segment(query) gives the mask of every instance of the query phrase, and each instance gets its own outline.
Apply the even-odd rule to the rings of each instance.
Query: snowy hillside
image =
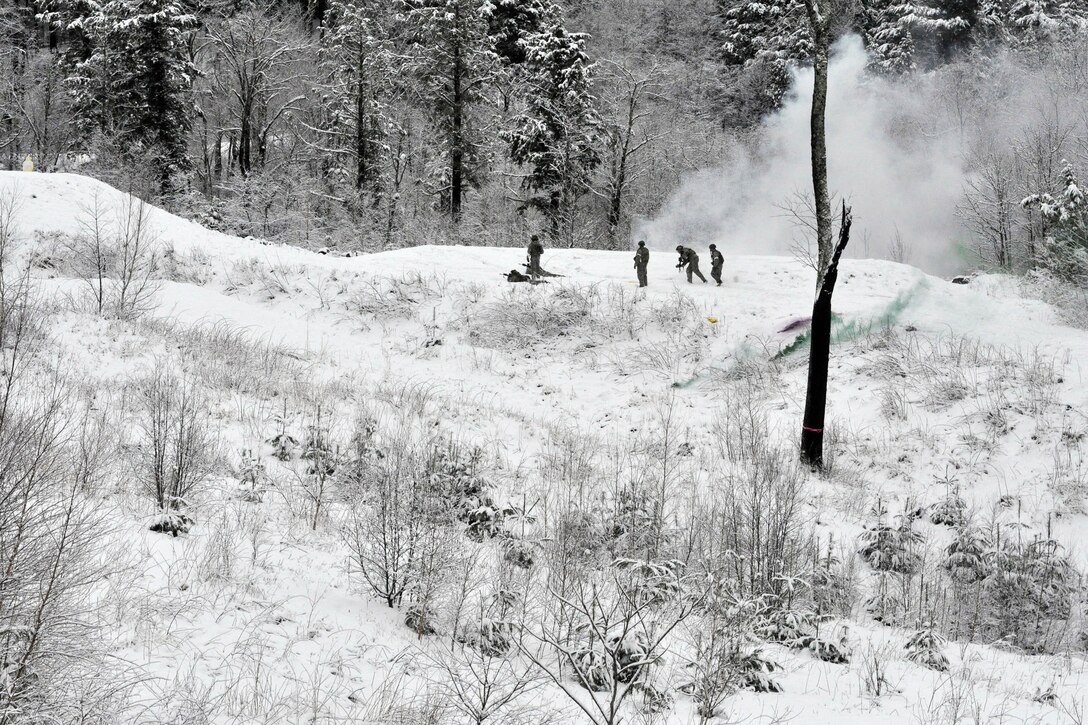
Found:
[[[115,189],[80,176],[2,172],[0,198],[16,197],[13,235],[19,260],[29,260],[45,331],[35,370],[61,370],[71,394],[70,422],[92,420],[102,467],[82,492],[108,524],[95,544],[103,569],[81,611],[118,683],[119,722],[665,722],[698,723],[712,662],[728,660],[716,722],[1079,722],[1085,707],[1081,611],[1077,571],[1087,571],[1088,333],[1063,326],[1052,308],[1024,296],[1017,280],[991,275],[961,286],[888,261],[845,260],[837,294],[829,415],[830,471],[821,476],[793,469],[805,383],[804,318],[810,313],[814,274],[790,257],[729,256],[723,286],[685,283],[669,249],[652,250],[649,289],[638,289],[629,252],[546,250],[544,268],[561,276],[544,285],[509,284],[503,275],[523,262],[523,249],[427,246],[345,258],[233,238],[148,207],[141,240],[155,239],[131,275],[147,294],[129,308],[94,303],[98,281],[88,240],[95,208],[114,255],[139,208]],[[190,394],[210,451],[181,508],[195,523],[177,538],[148,530],[162,518],[146,488],[148,382],[165,370]],[[593,696],[578,682],[579,654],[617,632],[615,616],[649,588],[657,592],[620,626],[646,670]],[[441,527],[429,494],[390,515],[390,482],[401,459],[456,487]],[[1004,621],[1019,601],[1013,579],[1035,576],[1043,564],[1049,600]],[[943,635],[947,669],[928,667],[905,646],[918,631]],[[758,692],[751,672],[722,653],[731,648],[777,663],[761,676],[782,691]],[[772,580],[778,599],[800,614],[793,625],[754,598],[755,582]],[[486,718],[470,714],[484,680],[495,690]],[[400,576],[404,590],[391,607],[376,593]],[[979,536],[976,577],[960,574]],[[623,705],[610,712],[608,697],[622,690]],[[618,598],[590,601],[608,585]],[[715,631],[731,644],[706,644]]]

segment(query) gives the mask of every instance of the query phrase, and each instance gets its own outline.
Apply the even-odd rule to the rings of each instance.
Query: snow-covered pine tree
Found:
[[[1062,178],[1063,188],[1057,196],[1047,193],[1032,195],[1022,201],[1022,207],[1038,207],[1049,231],[1038,261],[1041,266],[1063,279],[1088,284],[1088,198],[1082,190],[1077,176],[1071,163],[1063,160]]]
[[[516,65],[524,63],[530,38],[541,31],[548,23],[556,21],[559,16],[559,8],[548,0],[485,0],[482,11],[488,23],[488,31],[494,51],[505,64]]]
[[[528,86],[525,111],[514,120],[513,129],[508,133],[511,160],[529,169],[523,186],[532,193],[527,203],[542,210],[548,221],[552,240],[573,243],[573,211],[578,198],[587,190],[590,172],[600,164],[599,144],[600,124],[596,99],[591,92],[592,65],[585,51],[585,34],[567,32],[564,27],[556,23],[531,38],[526,57]]]
[[[400,16],[409,30],[412,54],[409,66],[422,81],[418,91],[439,136],[443,166],[437,173],[439,205],[457,222],[461,217],[465,186],[478,186],[480,172],[478,131],[474,124],[473,110],[495,69],[495,55],[490,52],[487,20],[479,0],[397,0]]]
[[[1007,27],[1012,35],[1028,41],[1033,41],[1060,38],[1073,31],[1088,27],[1088,9],[1081,0],[1012,0],[1008,10]]]
[[[191,119],[191,91],[194,72],[188,49],[188,33],[198,23],[180,0],[109,0],[100,5],[90,17],[77,19],[91,42],[90,56],[76,66],[73,88],[78,110],[84,120],[115,134],[115,140],[138,164],[150,159],[162,191],[169,191],[177,178],[189,168],[186,145]]]
[[[92,48],[88,25],[93,17],[98,13],[101,3],[95,0],[45,0],[40,5],[41,11],[37,16],[41,21],[49,24],[53,32],[61,37],[64,53],[68,61],[73,64],[85,61],[90,57]]]
[[[912,21],[914,26],[933,35],[938,53],[944,59],[949,59],[970,46],[975,37],[975,31],[982,28],[981,15],[983,0],[927,0],[913,5]]]
[[[321,58],[328,76],[328,87],[325,94],[323,134],[326,139],[325,149],[333,156],[334,172],[348,180],[356,190],[377,191],[380,179],[379,159],[384,143],[386,121],[385,102],[391,87],[393,70],[390,44],[386,25],[381,22],[383,4],[378,0],[331,0],[324,14],[324,32],[322,37]]]
[[[800,62],[808,62],[812,55],[812,43],[803,3],[799,0],[718,0],[718,11],[722,56],[727,63],[746,67],[761,66],[767,75],[766,96],[771,106],[776,108],[789,85],[789,65]]]
[[[909,15],[911,9],[893,0],[866,0],[862,5],[857,21],[864,35],[864,41],[871,58],[871,67],[885,73],[898,73],[910,71],[915,67],[914,56],[915,48]]]

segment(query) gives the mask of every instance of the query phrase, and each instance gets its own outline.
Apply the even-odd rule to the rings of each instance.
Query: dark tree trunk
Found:
[[[238,162],[240,173],[247,177],[252,167],[252,130],[251,113],[249,109],[243,107],[240,122],[238,157]]]
[[[844,204],[839,239],[832,258],[822,280],[813,308],[811,327],[811,340],[806,399],[801,440],[801,460],[814,468],[823,468],[823,444],[828,381],[832,318],[832,298],[837,279],[839,260],[848,243],[852,220],[850,211]]]
[[[451,166],[450,209],[454,223],[460,221],[462,209],[463,161],[463,122],[464,102],[462,84],[463,67],[460,43],[460,39],[456,38],[453,50],[453,70],[452,85],[453,89],[452,104],[452,133]]]
[[[366,91],[365,56],[361,41],[357,57],[357,72],[358,86],[356,90],[356,136],[355,140],[357,165],[355,186],[357,190],[363,189],[369,183],[370,170],[368,165],[369,157],[369,147],[367,135],[367,116],[368,112],[365,95]]]
[[[618,162],[614,170],[607,218],[608,230],[608,244],[610,250],[616,248],[620,225],[623,218],[623,200],[626,181],[629,146],[632,122],[630,120],[625,133],[619,155]]]
[[[828,83],[828,69],[830,34],[829,7],[821,0],[804,0],[813,42],[814,86],[810,121],[811,163],[817,230],[817,290],[811,326],[811,343],[806,400],[801,441],[801,461],[815,468],[823,468],[823,433],[826,403],[832,314],[831,301],[837,273],[838,258],[849,236],[848,216],[845,207],[839,245],[833,247],[830,199],[828,187],[825,118]]]

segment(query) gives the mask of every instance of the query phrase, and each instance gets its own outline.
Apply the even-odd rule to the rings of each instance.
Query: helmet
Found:
[[[714,250],[716,249],[716,245],[714,244],[710,244],[709,247],[709,249]]]
[[[676,251],[679,252],[683,250],[683,246],[682,245],[678,245],[676,248]]]

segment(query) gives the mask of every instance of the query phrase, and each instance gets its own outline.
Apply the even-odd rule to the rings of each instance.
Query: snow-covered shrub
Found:
[[[612,687],[613,680],[612,675],[611,660],[602,648],[590,648],[577,649],[571,653],[571,662],[576,681],[583,687],[593,692],[606,691]]]
[[[612,565],[615,570],[625,575],[617,578],[623,593],[635,602],[653,605],[664,603],[673,599],[679,594],[685,563],[675,560],[664,560],[658,561],[626,559],[621,558],[614,561]]]
[[[106,709],[113,694],[123,689],[123,675],[111,668],[104,648],[98,647],[100,609],[91,603],[102,601],[101,584],[111,576],[109,552],[104,547],[111,534],[100,525],[112,516],[99,508],[91,494],[104,464],[101,455],[83,445],[94,432],[89,427],[90,396],[83,396],[44,346],[51,322],[33,302],[31,282],[25,268],[13,269],[11,245],[16,197],[0,192],[0,347],[5,352],[0,358],[0,406],[7,414],[0,416],[0,458],[3,462],[0,478],[0,722],[115,722],[125,719]]]
[[[426,466],[424,472],[429,486],[435,494],[444,498],[458,520],[468,522],[472,514],[490,501],[487,495],[490,485],[483,473],[483,452],[478,448],[467,448],[451,439],[435,439],[428,443]]]
[[[988,556],[988,572],[981,585],[987,597],[988,621],[998,637],[1009,639],[1013,644],[1032,651],[1051,649],[1055,637],[1063,636],[1062,626],[1070,617],[1080,589],[1079,575],[1058,543],[1051,539],[1038,538],[1029,543],[1006,542]]]
[[[530,541],[514,537],[508,537],[503,540],[504,561],[515,567],[523,569],[531,569],[534,565],[541,548],[541,543],[534,541]]]
[[[409,629],[418,636],[430,636],[438,633],[437,624],[437,614],[430,608],[419,604],[415,604],[408,607],[405,613],[404,622]]]
[[[326,409],[318,405],[314,419],[307,427],[307,432],[302,448],[301,460],[303,461],[301,473],[296,472],[308,509],[305,514],[311,529],[316,530],[321,517],[326,511],[332,491],[332,479],[339,470],[343,456],[339,445],[332,443],[330,431],[334,423]]]
[[[350,478],[350,485],[342,486],[342,493],[348,498],[342,510],[344,517],[340,528],[341,534],[367,587],[391,607],[397,606],[408,594],[424,590],[422,594],[412,594],[430,601],[430,591],[441,576],[444,561],[454,554],[450,537],[456,514],[450,507],[445,489],[434,484],[433,467],[429,465],[433,451],[425,441],[403,429],[394,433],[384,443],[385,455],[363,470],[360,478]]]
[[[907,659],[923,667],[940,672],[946,672],[949,667],[949,662],[942,650],[945,644],[945,639],[930,626],[914,633],[908,640],[905,646]]]
[[[193,519],[187,515],[178,511],[163,511],[155,516],[148,530],[157,533],[168,534],[176,538],[180,534],[188,534],[194,523]]]
[[[267,474],[265,465],[254,453],[251,449],[244,449],[242,453],[238,473],[240,487],[237,495],[241,500],[251,503],[260,503]]]
[[[755,636],[766,641],[783,645],[795,649],[808,651],[818,659],[837,664],[846,664],[849,660],[849,650],[844,641],[836,643],[819,636],[819,629],[823,619],[811,610],[794,608],[789,605],[789,599],[775,596],[763,596],[758,601],[752,629]]]
[[[992,545],[991,539],[987,531],[979,527],[968,525],[964,525],[957,530],[956,537],[947,547],[943,567],[956,582],[968,584],[980,581],[988,575],[988,553]]]
[[[957,528],[963,527],[966,522],[966,504],[957,489],[952,489],[947,494],[931,506],[929,518],[932,523]]]
[[[437,278],[424,276],[418,273],[407,273],[397,277],[385,276],[369,277],[352,284],[346,301],[344,305],[348,312],[362,317],[371,322],[379,322],[383,320],[411,318],[420,305],[439,296],[443,287]]]
[[[599,642],[595,645],[576,651],[572,657],[575,673],[579,684],[592,691],[608,690],[615,684],[628,685],[644,677],[651,663],[650,650],[645,634],[638,631],[633,631],[620,634],[610,635],[605,642]]]
[[[852,612],[857,598],[855,557],[849,556],[845,561],[832,551],[832,541],[829,540],[826,552],[822,555],[818,554],[812,569],[809,582],[815,613],[819,616],[837,616],[848,617]]]
[[[154,297],[159,288],[159,276],[162,258],[158,233],[150,221],[151,208],[138,198],[130,197],[118,208],[113,208],[97,195],[79,222],[81,232],[59,240],[59,252],[65,261],[64,268],[84,284],[84,291],[93,311],[97,314],[129,319],[140,317],[154,308]]]
[[[687,328],[698,324],[703,315],[698,306],[692,298],[679,290],[675,290],[672,294],[665,298],[655,298],[651,306],[651,318],[659,329],[666,330],[671,330]]]
[[[782,688],[772,675],[781,668],[763,653],[753,632],[762,603],[758,600],[743,600],[715,588],[707,596],[698,616],[685,623],[683,630],[688,647],[685,651],[685,674],[679,686],[679,690],[692,697],[699,715],[705,719],[715,717],[724,701],[738,690],[749,689],[758,692],[781,692]]]
[[[509,622],[485,619],[468,627],[459,633],[459,641],[472,647],[484,656],[493,657],[503,657],[511,653],[514,647],[515,626]]]
[[[1024,277],[1023,283],[1026,294],[1039,298],[1055,307],[1066,324],[1083,330],[1088,328],[1088,284],[1080,284],[1063,279],[1045,270],[1035,270]]]
[[[872,513],[877,517],[877,522],[867,527],[861,536],[859,553],[876,571],[886,571],[904,574],[911,574],[918,568],[921,562],[919,548],[924,542],[924,537],[914,526],[914,518],[911,512],[896,515],[890,523],[887,519],[887,511],[882,502],[878,502]]]
[[[515,514],[516,510],[514,506],[497,504],[490,496],[484,496],[477,507],[469,511],[464,518],[466,525],[465,534],[471,539],[478,542],[497,537],[504,533],[506,520]]]
[[[515,284],[496,301],[473,308],[464,315],[463,324],[469,343],[476,346],[496,349],[517,350],[532,347],[545,341],[563,337],[573,337],[583,326],[591,321],[595,307],[595,298],[581,287],[574,285],[555,285],[548,289]]]

